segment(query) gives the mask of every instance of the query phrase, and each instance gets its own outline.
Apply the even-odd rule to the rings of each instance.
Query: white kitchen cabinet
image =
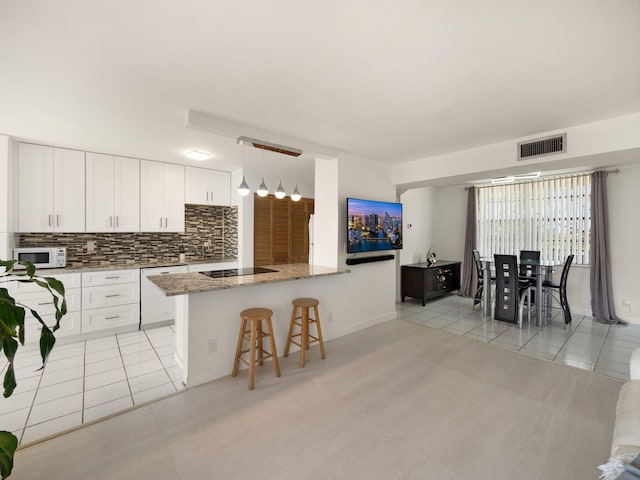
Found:
[[[18,232],[85,232],[85,152],[23,143],[18,143]]]
[[[140,317],[140,269],[127,269],[125,270],[118,270],[82,273],[82,332],[84,333],[110,329],[118,327],[131,327],[139,325]]]
[[[186,188],[185,192],[186,198],[186,203],[193,204],[230,206],[230,173],[222,171],[193,167],[186,167]]]
[[[154,275],[165,275],[179,273],[187,273],[187,266],[177,266],[173,267],[165,267],[147,268],[141,269],[141,317],[142,325],[147,326],[154,323],[170,321],[175,319],[176,311],[176,297],[168,297],[153,283],[147,277]]]
[[[184,227],[185,180],[184,179],[185,166],[150,161],[140,160],[140,199],[141,203],[140,226],[142,232],[184,232]]]
[[[140,161],[136,159],[87,152],[86,157],[86,232],[135,232],[140,231]]]
[[[57,337],[62,337],[81,334],[81,290],[80,286],[81,278],[80,273],[54,275],[54,277],[62,282],[65,288],[65,297],[67,305],[67,312],[60,321],[60,328],[53,334]],[[46,290],[33,283],[8,282],[9,293],[19,302],[35,310],[40,316],[47,326],[51,328],[55,325],[55,309],[51,294]],[[27,309],[25,313],[25,343],[37,343],[40,338],[41,325]],[[45,272],[37,272],[44,276]]]

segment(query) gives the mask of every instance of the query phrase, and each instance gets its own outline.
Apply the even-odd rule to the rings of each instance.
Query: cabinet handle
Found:
[[[113,227],[113,218],[111,215],[109,218],[110,227]]]
[[[38,303],[39,306],[48,305],[54,304],[54,302],[52,301],[50,302],[48,302]]]
[[[116,279],[120,278],[120,276],[106,276],[105,279]]]
[[[161,275],[170,274],[171,272],[169,271],[165,271],[167,272],[160,272]]]
[[[50,213],[48,216],[48,226],[52,226],[52,216]]]
[[[206,195],[206,201],[209,201],[209,193],[207,190]]]
[[[105,295],[105,298],[117,297],[121,295],[119,294],[113,294],[109,295]]]
[[[159,227],[162,228],[162,217],[160,217],[160,223]]]
[[[165,216],[164,227],[167,228],[168,224],[168,218],[166,217]]]
[[[115,316],[105,317],[105,320],[108,320],[120,318],[119,314],[118,316]]]
[[[56,214],[56,226],[60,226],[60,222],[59,219],[60,215],[58,214]]]
[[[118,227],[119,225],[119,216],[115,216],[115,227]]]

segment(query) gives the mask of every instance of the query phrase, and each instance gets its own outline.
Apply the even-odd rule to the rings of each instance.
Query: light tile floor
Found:
[[[501,347],[601,374],[625,380],[629,379],[629,359],[633,349],[640,346],[640,326],[632,325],[605,325],[598,322],[592,317],[574,314],[571,325],[565,327],[564,320],[561,312],[556,312],[543,329],[536,328],[532,312],[532,326],[525,321],[522,330],[513,324],[507,323],[483,316],[480,307],[472,308],[472,299],[451,295],[429,301],[424,308],[419,300],[407,298],[405,302],[397,304],[398,318],[428,327],[435,328],[466,336]]]
[[[18,386],[12,396],[0,402],[0,428],[12,431],[19,439],[21,444],[26,444],[42,438],[118,412],[154,399],[160,398],[184,389],[181,379],[182,373],[174,358],[175,333],[171,325],[115,335],[97,339],[55,345],[44,370],[39,370],[41,360],[37,345],[21,347],[16,356],[15,367]],[[3,375],[7,363],[2,356],[0,371]]]

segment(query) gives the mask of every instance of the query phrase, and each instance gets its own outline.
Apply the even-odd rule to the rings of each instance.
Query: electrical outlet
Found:
[[[217,339],[215,338],[208,340],[208,352],[209,354],[218,352],[217,351]]]
[[[96,243],[97,242],[89,240],[91,241],[87,241],[86,248],[87,253],[91,253],[95,252],[96,248]]]
[[[211,242],[210,240],[206,240],[203,242],[203,246],[206,247],[211,247]]]

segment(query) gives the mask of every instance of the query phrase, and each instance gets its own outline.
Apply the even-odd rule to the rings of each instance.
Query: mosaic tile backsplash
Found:
[[[237,257],[238,229],[238,207],[209,206],[186,204],[185,209],[185,233],[162,233],[158,232],[136,233],[23,233],[19,235],[20,247],[31,247],[46,246],[67,248],[67,263],[86,266],[152,262],[156,261],[177,260],[179,253],[179,246],[183,245],[188,259],[204,256],[218,258]],[[211,246],[203,253],[203,243],[207,240],[211,242]],[[88,251],[88,245],[95,241],[95,248],[93,252]]]

